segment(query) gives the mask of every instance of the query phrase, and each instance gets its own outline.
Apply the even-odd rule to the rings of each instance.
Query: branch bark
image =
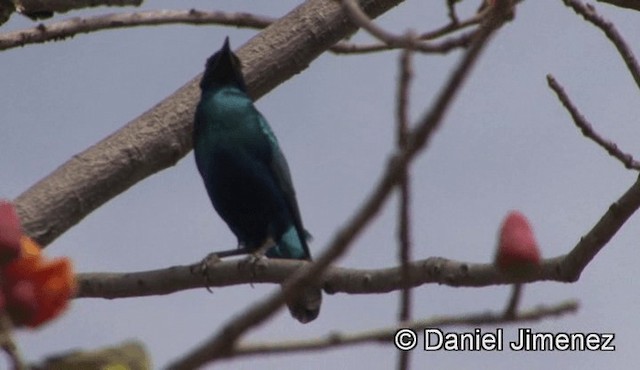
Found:
[[[109,14],[83,18],[77,17],[45,25],[41,24],[32,28],[0,34],[0,51],[28,44],[41,43],[53,40],[61,40],[82,33],[86,33],[109,29],[169,24],[217,24],[262,29],[274,22],[272,18],[245,13],[231,13],[216,11],[201,11],[193,9],[190,10],[160,10],[137,12],[121,14]]]
[[[435,283],[457,287],[464,286],[470,287],[543,281],[575,282],[589,263],[640,206],[640,177],[605,213],[589,232],[585,234],[568,254],[544,260],[537,271],[516,278],[503,275],[490,263],[472,263],[456,261],[435,257],[409,263],[406,271],[408,279],[403,279],[401,266],[386,269],[364,270],[330,267],[324,271],[321,280],[325,290],[330,293],[340,292],[353,294],[374,293],[384,293],[408,287],[415,287],[428,283]],[[168,294],[182,290],[208,286],[216,287],[247,283],[280,283],[301,267],[310,263],[302,261],[280,260],[267,260],[256,269],[240,260],[218,262],[207,269],[207,277],[192,273],[202,267],[200,262],[187,266],[177,266],[152,271],[128,273],[90,273],[78,275],[79,286],[78,297],[90,297],[117,298]]]
[[[295,272],[282,286],[282,290],[246,309],[230,320],[215,334],[199,346],[169,365],[169,369],[192,369],[227,356],[232,352],[236,342],[245,332],[261,323],[283,306],[286,297],[298,294],[302,288],[316,283],[330,264],[343,254],[356,238],[382,208],[402,174],[417,154],[426,148],[431,136],[439,126],[443,116],[450,106],[454,98],[466,79],[493,32],[504,23],[502,2],[499,1],[491,17],[483,24],[474,41],[452,72],[440,93],[417,127],[409,135],[406,147],[392,156],[387,165],[382,176],[369,196],[335,235],[323,253],[312,263]]]
[[[164,100],[105,139],[78,154],[19,196],[15,201],[25,232],[43,246],[47,245],[98,207],[143,179],[174,164],[191,150],[191,128],[195,104],[199,95],[198,85],[199,75]],[[281,83],[307,68],[311,62],[332,45],[357,30],[335,1],[324,0],[308,0],[272,25],[254,37],[237,52],[243,63],[248,87],[255,99],[259,98]],[[360,4],[370,17],[376,17],[403,1],[401,0],[363,0]]]

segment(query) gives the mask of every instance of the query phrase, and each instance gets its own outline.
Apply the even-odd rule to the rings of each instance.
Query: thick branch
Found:
[[[197,76],[170,96],[110,136],[74,157],[18,197],[16,203],[25,231],[44,247],[98,207],[143,179],[174,164],[191,150],[191,128],[195,104],[199,95]],[[289,78],[307,68],[309,64],[324,51],[341,39],[353,32],[355,28],[342,12],[340,6],[331,1],[321,0],[309,0],[253,38],[239,50],[238,54],[243,62],[247,84],[254,98],[258,98]],[[361,3],[363,7],[371,17],[377,17],[403,0],[368,0]]]

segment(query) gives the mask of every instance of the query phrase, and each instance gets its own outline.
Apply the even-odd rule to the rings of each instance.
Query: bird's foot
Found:
[[[212,293],[211,285],[211,281],[209,273],[210,268],[217,263],[221,261],[219,254],[214,252],[209,254],[203,258],[199,264],[192,266],[191,271],[192,274],[202,276],[205,281],[205,287],[208,292]]]
[[[242,269],[246,269],[246,268],[250,269],[252,278],[257,277],[259,272],[267,269],[268,263],[268,258],[262,252],[261,254],[259,250],[249,254],[247,257],[240,261],[238,267]]]

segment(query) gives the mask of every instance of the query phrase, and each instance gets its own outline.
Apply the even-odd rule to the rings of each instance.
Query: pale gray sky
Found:
[[[530,218],[545,257],[567,253],[637,176],[581,135],[546,84],[545,74],[552,72],[598,131],[633,153],[640,138],[638,91],[616,51],[600,31],[584,22],[558,0],[526,1],[518,9],[516,20],[502,29],[486,51],[429,147],[412,168],[415,259],[439,256],[473,262],[489,262],[493,257],[497,228],[509,209],[519,209]],[[164,26],[97,32],[68,40],[3,51],[0,59],[3,123],[0,129],[0,172],[4,173],[0,196],[12,199],[74,155],[121,127],[203,70],[204,62],[228,34],[235,49],[257,32],[217,26]],[[307,69],[262,98],[257,104],[276,132],[290,165],[305,225],[314,236],[311,250],[316,256],[369,192],[393,146],[395,89],[398,51],[374,55],[354,56],[322,55]],[[211,207],[191,153],[172,168],[148,178],[97,210],[46,248],[48,256],[70,255],[78,271],[137,271],[195,262],[210,252],[235,246],[235,238]],[[637,335],[640,325],[634,314],[640,306],[635,284],[639,219],[634,216],[586,269],[576,284],[538,283],[525,287],[523,309],[573,298],[582,302],[578,314],[529,324],[504,327],[506,339],[514,339],[518,327],[531,327],[535,332],[615,332],[617,352],[414,352],[413,368],[541,368],[629,368],[640,361]],[[75,300],[66,315],[38,331],[19,333],[19,345],[30,360],[75,348],[96,348],[135,338],[145,343],[158,367],[166,364],[208,337],[239,310],[261,298],[277,286],[259,285],[216,289],[212,295],[201,289],[168,296],[117,300],[87,299]],[[398,294],[360,296],[339,294],[326,297],[318,320],[302,326],[284,310],[245,338],[249,340],[312,338],[336,331],[348,332],[392,325],[396,318]],[[300,355],[251,358],[222,362],[220,368],[380,368],[394,368],[397,352],[392,346],[370,345]],[[414,317],[503,310],[510,287],[455,288],[427,285],[415,290]],[[345,267],[372,268],[396,265],[395,218],[396,203],[391,202],[338,264]],[[460,54],[443,56],[420,55],[415,58],[416,79],[411,97],[413,118],[424,112]],[[380,23],[400,33],[408,27],[426,31],[447,21],[443,2],[408,1],[382,17]],[[194,1],[146,1],[145,9],[163,8],[244,11],[280,17],[301,1]],[[640,13],[599,4],[596,8],[614,22],[632,47],[640,43]],[[16,15],[1,31],[33,27],[33,22]],[[67,16],[102,14],[120,9],[100,9]],[[355,41],[371,40],[360,34]]]

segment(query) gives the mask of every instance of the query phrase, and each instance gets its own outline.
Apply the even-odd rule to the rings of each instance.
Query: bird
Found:
[[[216,253],[219,257],[262,252],[268,258],[279,258],[312,261],[308,244],[310,235],[303,226],[289,167],[275,135],[267,121],[257,109],[248,93],[239,58],[232,50],[227,36],[221,49],[207,59],[204,72],[200,82],[201,96],[195,112],[193,131],[193,143],[196,164],[213,207],[236,237],[238,242],[238,249]],[[295,298],[287,297],[286,302],[292,316],[302,323],[313,321],[319,314],[322,298],[321,288],[308,286]]]

